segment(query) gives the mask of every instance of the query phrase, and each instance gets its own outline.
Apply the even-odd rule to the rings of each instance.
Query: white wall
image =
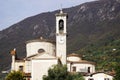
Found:
[[[104,73],[97,73],[92,76],[88,76],[84,77],[85,79],[86,80],[92,79],[97,80],[105,80],[105,78],[109,78],[109,80],[113,80],[113,77]]]
[[[66,36],[67,30],[66,32],[66,27],[67,23],[66,25],[67,21],[67,14],[65,13],[57,13],[56,16],[56,56],[61,58],[61,60],[62,64],[66,64]],[[59,27],[59,21],[62,20],[64,21],[64,27],[63,32],[64,33],[60,34]]]
[[[57,36],[56,37],[56,56],[61,58],[61,60],[62,64],[66,64],[66,58],[67,60],[66,55],[66,35],[63,36],[61,35]],[[62,37],[63,39],[64,37],[63,42],[60,42],[60,38]]]
[[[26,63],[22,62],[15,62],[15,71],[19,71],[19,66],[23,66],[23,72],[25,69],[24,63],[25,64]]]
[[[32,80],[42,80],[43,75],[47,75],[48,70],[52,65],[57,64],[57,59],[50,59],[46,60],[32,60]]]
[[[55,55],[55,45],[51,44],[53,43],[47,42],[30,42],[32,43],[28,43],[26,46],[27,52],[27,57],[35,54],[38,53],[39,48],[40,49],[44,49],[45,51],[46,52],[52,54],[50,55]]]
[[[94,73],[95,71],[95,66],[91,64],[83,63],[73,63],[71,66],[71,71],[73,71],[73,67],[76,67],[76,72],[87,72],[88,71],[88,67],[90,67],[90,73]],[[70,70],[70,63],[67,64],[68,70],[69,72]]]
[[[25,73],[31,73],[32,69],[32,61],[31,60],[29,61],[25,61]]]

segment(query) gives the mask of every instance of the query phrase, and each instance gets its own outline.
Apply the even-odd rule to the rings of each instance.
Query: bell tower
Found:
[[[67,35],[66,27],[67,17],[67,13],[63,13],[63,12],[61,9],[59,14],[58,12],[56,15],[56,56],[61,60],[62,64],[66,64],[66,50],[67,52],[66,47],[66,33]]]

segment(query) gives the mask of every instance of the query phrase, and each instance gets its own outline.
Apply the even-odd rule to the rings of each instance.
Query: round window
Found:
[[[39,53],[45,52],[45,50],[43,49],[39,49],[38,52]]]

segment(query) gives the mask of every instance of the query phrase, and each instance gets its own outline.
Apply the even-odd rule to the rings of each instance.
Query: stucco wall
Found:
[[[30,42],[32,43],[28,43],[26,46],[27,52],[27,57],[32,55],[38,53],[39,48],[40,49],[44,49],[45,51],[46,52],[52,54],[50,55],[55,55],[55,47],[52,43],[46,42]]]
[[[68,71],[72,70],[70,71],[73,72],[73,67],[76,67],[76,72],[87,72],[88,71],[88,67],[90,67],[90,73],[94,73],[95,71],[95,66],[91,64],[83,63],[75,63],[71,64],[69,63],[67,64],[68,70]],[[70,68],[71,66],[71,70]]]
[[[25,61],[25,73],[31,73],[32,69],[32,61],[31,60],[29,61]]]
[[[23,66],[23,72],[25,69],[25,65],[24,67],[25,63],[23,62],[15,62],[15,71],[19,71],[20,67],[19,69],[19,66]]]
[[[92,79],[97,80],[105,80],[105,78],[109,78],[109,80],[113,80],[113,77],[104,73],[98,73],[96,74],[92,75],[94,76],[88,76],[84,77],[85,79],[86,80]]]
[[[57,64],[57,60],[55,59],[49,59],[47,60],[32,60],[32,80],[42,80],[43,75],[47,75],[48,70],[52,65]]]

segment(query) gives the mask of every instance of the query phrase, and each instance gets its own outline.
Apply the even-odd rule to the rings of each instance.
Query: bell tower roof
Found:
[[[67,16],[67,13],[64,13],[62,8],[59,13],[55,14],[57,16]]]

